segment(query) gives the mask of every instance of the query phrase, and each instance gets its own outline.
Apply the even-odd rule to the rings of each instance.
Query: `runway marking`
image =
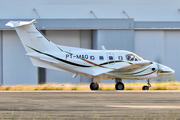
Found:
[[[107,107],[120,107],[124,108],[122,107],[129,108],[142,108],[140,109],[149,108],[156,108],[154,109],[158,108],[156,109],[163,109],[161,108],[165,109],[164,108],[170,109],[168,108],[175,109],[180,109],[180,106],[135,106],[131,105],[133,106],[127,105],[128,106],[122,105],[124,106],[119,105],[121,106],[117,105],[107,105]]]

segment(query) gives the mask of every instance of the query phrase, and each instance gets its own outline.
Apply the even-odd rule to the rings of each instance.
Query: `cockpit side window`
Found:
[[[134,61],[135,57],[135,56],[131,54],[127,54],[126,57],[127,60],[130,61]]]

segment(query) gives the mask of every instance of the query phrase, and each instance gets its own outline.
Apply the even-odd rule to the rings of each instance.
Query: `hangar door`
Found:
[[[134,42],[135,40],[134,45],[136,55],[137,54],[143,58],[149,60],[161,63],[163,63],[164,53],[164,31],[135,31],[134,38]]]
[[[3,56],[3,62],[2,60],[3,66],[3,84],[6,85],[10,85],[27,84],[37,84],[37,67],[34,67],[31,62],[28,56],[24,55],[26,54],[26,52],[17,34],[14,30],[8,30],[2,32],[2,45],[3,43],[1,50],[2,48]]]
[[[47,37],[51,39],[50,40],[56,44],[61,45],[76,47],[87,48],[91,48],[91,31],[89,30],[82,30],[84,31],[76,30],[47,30],[46,33]],[[88,78],[84,77],[78,75],[76,78],[72,78],[73,73],[59,71],[48,69],[46,69],[46,82],[49,83],[72,83],[77,84],[81,82],[81,83],[85,82],[89,82],[92,81]]]
[[[175,70],[175,74],[174,75],[177,80],[180,80],[180,74],[178,74],[179,72],[179,66],[180,54],[179,56],[180,50],[180,31],[165,31],[164,34],[164,49],[165,47],[164,52],[165,50],[164,54],[165,52],[164,56],[165,60],[164,58],[164,64],[170,67]]]
[[[173,76],[178,80],[180,79],[180,75],[178,74],[177,73],[179,68],[178,63],[180,59],[179,53],[180,51],[180,31],[174,31],[170,30],[172,31],[135,31],[135,53],[139,55],[145,59],[154,61],[165,65],[175,70],[175,74]]]

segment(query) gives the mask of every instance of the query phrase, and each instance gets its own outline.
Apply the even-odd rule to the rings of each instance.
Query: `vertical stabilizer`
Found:
[[[35,21],[36,20],[33,20],[28,22],[24,21],[11,21],[6,24],[6,26],[15,27],[15,29],[24,47],[28,54],[29,53],[34,53],[35,51],[31,49],[30,48],[30,47],[37,50],[42,51],[40,52],[47,51],[56,49],[58,48],[54,46],[56,45],[54,44],[49,40],[40,32],[39,31],[33,24]]]

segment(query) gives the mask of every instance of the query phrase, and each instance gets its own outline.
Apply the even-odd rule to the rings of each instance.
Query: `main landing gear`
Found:
[[[93,90],[98,90],[99,86],[99,84],[97,83],[93,83],[93,81],[90,85],[90,89]]]
[[[151,87],[150,80],[149,78],[147,81],[148,86],[144,86],[143,85],[142,90],[149,90],[149,87]]]
[[[118,90],[124,90],[124,84],[122,83],[122,79],[118,78],[116,78],[115,81],[116,82],[115,89]]]
[[[115,81],[116,82],[115,89],[118,90],[124,90],[124,84],[122,83],[122,79],[116,78]],[[101,81],[93,81],[90,85],[90,89],[93,90],[98,90],[99,89],[99,85],[100,84],[96,83]]]
[[[115,88],[116,90],[124,90],[124,84],[122,83],[122,79],[118,78],[115,79],[116,85],[115,85]],[[93,79],[93,82],[90,84],[90,88],[91,90],[98,90],[99,89],[99,84],[98,83],[100,83],[100,81],[98,79]],[[99,82],[97,83],[97,82]]]
[[[121,82],[117,82],[115,86],[115,89],[118,90],[124,90],[124,84]],[[90,89],[93,90],[98,90],[99,88],[99,84],[97,83],[93,83],[93,81],[90,85]]]
[[[124,90],[124,84],[121,82],[117,82],[115,86],[115,89],[118,90]]]

